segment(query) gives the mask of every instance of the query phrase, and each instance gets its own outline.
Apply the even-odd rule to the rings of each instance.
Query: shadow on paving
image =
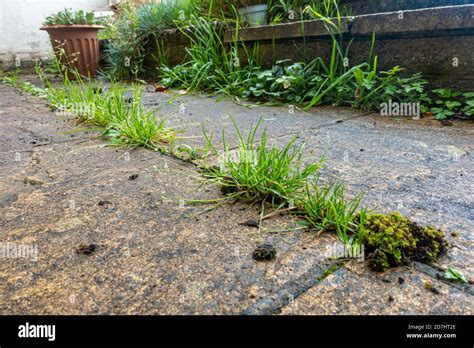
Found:
[[[241,224],[249,220],[258,220],[261,207],[236,204],[205,211],[209,206],[185,205],[187,199],[211,199],[221,196],[217,187],[199,185],[194,166],[145,150],[130,151],[108,147],[93,130],[84,131],[84,125],[75,126],[72,119],[58,117],[37,99],[16,93],[10,88],[0,85],[1,143],[0,216],[1,242],[38,246],[38,259],[5,258],[0,265],[0,314],[192,314],[283,313],[287,314],[472,313],[472,288],[457,288],[415,268],[401,268],[382,274],[371,273],[360,263],[336,264],[325,257],[326,249],[338,240],[334,235],[324,234],[318,237],[307,232],[276,232],[294,227],[293,217],[280,216],[264,221],[261,230]],[[399,201],[404,202],[401,210],[420,221],[459,231],[459,237],[447,236],[455,246],[440,264],[454,265],[470,276],[472,272],[472,217],[468,214],[473,202],[468,189],[472,184],[472,127],[456,126],[451,129],[383,121],[348,109],[318,108],[309,113],[289,114],[287,109],[264,107],[250,110],[227,101],[217,103],[211,98],[181,96],[169,104],[161,103],[170,95],[146,93],[145,105],[159,104],[170,119],[170,125],[179,125],[186,131],[184,143],[202,147],[200,124],[204,120],[209,130],[232,132],[232,124],[222,113],[231,113],[244,130],[263,116],[270,136],[277,144],[292,134],[300,134],[300,141],[307,141],[308,161],[320,156],[330,135],[329,159],[325,172],[328,178],[341,177],[349,182],[351,195],[366,188],[368,204],[388,210],[396,208]],[[256,245],[262,242],[272,243],[278,250],[278,260],[268,263],[255,263],[250,256]],[[95,244],[95,250],[87,255],[77,253],[78,247]],[[438,295],[426,289],[422,283],[427,279],[440,289]],[[184,101],[188,114],[179,112],[179,104]],[[398,287],[398,276],[406,280]]]

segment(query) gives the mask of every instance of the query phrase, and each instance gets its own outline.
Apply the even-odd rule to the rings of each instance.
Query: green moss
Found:
[[[426,227],[422,227],[397,212],[393,212],[389,214],[369,214],[364,224],[365,232],[365,244],[367,255],[368,264],[371,269],[375,271],[383,271],[390,267],[393,267],[405,264],[412,260],[428,263],[434,262],[438,256],[446,251],[447,247],[443,232],[430,226]]]
[[[388,260],[387,254],[379,249],[376,249],[374,252],[370,253],[367,259],[368,265],[371,270],[378,272],[382,272],[391,266]]]
[[[428,226],[423,228],[413,223],[413,235],[416,240],[416,250],[414,251],[413,258],[414,260],[426,263],[433,263],[439,255],[444,253],[447,251],[448,245],[444,238],[444,234],[442,231],[431,226]]]
[[[326,278],[330,275],[332,274],[342,267],[345,263],[346,262],[341,262],[343,263],[339,263],[331,265],[328,269],[326,269],[323,273],[318,279],[321,281]]]
[[[402,216],[398,212],[394,212],[388,215],[382,214],[369,214],[364,225],[366,230],[365,245],[369,254],[369,262],[374,270],[383,270],[391,266],[399,266],[406,260],[407,254],[412,252],[416,247],[416,241],[410,231],[410,223],[408,219]]]

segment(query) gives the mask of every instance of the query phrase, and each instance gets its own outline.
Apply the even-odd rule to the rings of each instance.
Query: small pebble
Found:
[[[277,251],[276,250],[271,244],[261,244],[255,249],[252,256],[254,260],[259,261],[270,261],[276,258]]]
[[[76,254],[81,255],[81,254],[85,255],[89,255],[90,254],[96,250],[97,245],[92,243],[93,244],[80,244],[78,248],[76,250]]]
[[[240,225],[246,226],[250,227],[259,228],[260,226],[259,222],[255,220],[249,220],[239,224]]]

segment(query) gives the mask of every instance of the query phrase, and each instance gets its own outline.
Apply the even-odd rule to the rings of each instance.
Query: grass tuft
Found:
[[[298,203],[300,209],[298,213],[304,216],[302,224],[319,230],[330,231],[335,231],[343,244],[356,246],[362,244],[365,236],[364,223],[366,217],[366,213],[365,209],[358,210],[364,193],[360,193],[351,200],[347,200],[344,196],[345,187],[341,182],[337,182],[331,185],[319,185],[319,175],[312,182],[306,185],[305,193]]]
[[[237,149],[231,149],[225,138],[224,131],[222,136],[223,151],[219,151],[212,143],[212,135],[204,134],[210,154],[217,155],[220,161],[220,166],[211,166],[204,164],[203,174],[205,178],[221,187],[224,194],[229,198],[252,202],[259,201],[269,202],[273,205],[291,205],[294,197],[303,191],[308,178],[318,171],[324,161],[324,157],[320,159],[318,163],[304,165],[303,160],[304,145],[295,146],[296,137],[281,148],[274,146],[268,148],[266,130],[261,133],[260,141],[256,141],[257,131],[263,119],[259,120],[255,127],[251,127],[245,138],[232,117],[238,139]]]

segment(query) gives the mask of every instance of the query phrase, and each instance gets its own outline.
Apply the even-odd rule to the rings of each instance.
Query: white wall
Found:
[[[109,10],[109,0],[71,0],[67,1],[61,0],[0,0],[0,61],[4,63],[12,61],[15,54],[22,61],[33,61],[39,58],[47,58],[51,50],[48,34],[44,31],[39,30],[43,19],[48,15],[66,8],[89,10]]]

